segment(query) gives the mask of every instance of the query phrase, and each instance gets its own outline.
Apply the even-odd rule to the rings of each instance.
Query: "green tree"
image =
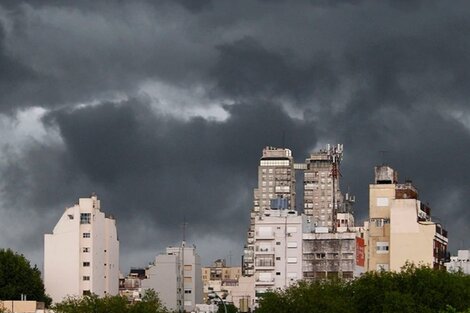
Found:
[[[40,302],[44,302],[47,306],[51,304],[51,299],[46,295],[40,272],[36,265],[31,267],[30,263],[24,256],[14,252],[9,249],[0,249],[0,299],[5,300],[21,300],[21,294],[26,295],[28,300],[35,300]]]
[[[141,302],[136,303],[130,307],[130,313],[159,313],[168,312],[161,301],[156,291],[152,289],[147,289],[143,297]]]
[[[226,304],[227,313],[237,313],[238,311],[238,310],[234,304],[227,304],[226,302],[225,306]],[[218,310],[217,313],[225,313],[224,305],[221,302],[218,306]]]
[[[52,309],[57,313],[168,313],[168,310],[163,305],[156,292],[152,290],[147,290],[141,301],[134,304],[129,304],[126,298],[119,296],[109,296],[100,298],[96,295],[92,295],[81,297],[70,297],[59,303],[52,306]]]
[[[301,282],[285,290],[266,293],[260,301],[260,306],[256,313],[300,312],[304,313],[329,312],[351,312],[390,313],[395,312],[408,313],[470,313],[470,277],[459,273],[451,273],[441,270],[436,270],[422,266],[418,267],[408,263],[400,272],[370,272],[352,281],[330,280],[311,283]]]

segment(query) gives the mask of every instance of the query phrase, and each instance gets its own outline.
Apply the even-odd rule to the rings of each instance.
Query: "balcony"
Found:
[[[274,239],[275,237],[275,233],[273,232],[261,232],[257,231],[256,234],[256,239]]]
[[[267,270],[274,269],[275,265],[274,261],[273,260],[265,261],[261,260],[257,260],[255,263],[256,268],[261,270],[262,269]]]
[[[259,254],[274,254],[274,248],[272,247],[263,247],[257,246],[255,250],[256,252],[254,253]]]
[[[274,285],[274,278],[267,279],[261,278],[256,278],[255,283],[255,285]]]

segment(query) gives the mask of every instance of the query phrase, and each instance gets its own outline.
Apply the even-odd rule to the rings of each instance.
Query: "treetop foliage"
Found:
[[[260,300],[260,305],[256,313],[282,313],[286,312],[297,313],[343,313],[367,312],[374,313],[390,313],[395,312],[408,313],[454,313],[461,312],[470,313],[470,277],[460,272],[451,273],[441,270],[434,270],[425,266],[417,267],[409,263],[399,272],[369,272],[352,281],[332,280],[308,283],[303,281],[285,290],[269,292]]]
[[[125,297],[117,296],[109,296],[101,298],[95,295],[92,295],[80,297],[70,297],[59,303],[52,306],[52,309],[57,313],[169,313],[162,303],[157,294],[154,290],[146,290],[145,294],[140,302],[129,304]]]
[[[31,267],[30,263],[24,256],[14,252],[9,249],[0,249],[0,300],[21,300],[21,294],[26,295],[28,300],[35,300],[41,302],[45,302],[46,306],[50,304],[51,300],[45,293],[43,282],[41,278],[41,274],[37,266]]]

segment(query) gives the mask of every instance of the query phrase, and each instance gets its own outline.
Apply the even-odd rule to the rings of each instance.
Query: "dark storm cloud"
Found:
[[[281,96],[287,96],[300,101],[320,90],[324,93],[334,91],[335,79],[327,65],[332,62],[327,56],[319,54],[312,57],[313,64],[306,67],[289,64],[287,56],[275,51],[269,51],[253,38],[246,37],[233,43],[218,46],[219,54],[218,61],[214,67],[212,73],[218,85],[219,90],[235,98],[258,97],[270,99]]]
[[[226,107],[231,116],[224,122],[208,121],[202,118],[193,118],[187,122],[155,115],[147,104],[135,99],[128,102],[110,103],[68,111],[63,110],[51,113],[47,118],[49,124],[57,126],[63,139],[68,155],[78,167],[78,171],[87,177],[91,184],[96,185],[112,195],[107,202],[120,216],[137,212],[146,215],[160,227],[174,228],[186,215],[195,228],[205,229],[206,223],[214,224],[214,231],[220,231],[220,227],[231,230],[221,221],[232,220],[231,226],[243,230],[247,209],[239,206],[238,194],[251,196],[251,189],[243,190],[243,181],[251,181],[256,185],[256,164],[262,148],[267,144],[279,145],[283,130],[289,130],[290,144],[301,150],[304,139],[300,140],[302,133],[310,133],[309,142],[315,143],[313,125],[290,119],[279,107],[267,104],[242,104]],[[130,197],[134,198],[130,204],[126,199]],[[244,138],[251,138],[248,143]]]
[[[451,4],[435,1],[203,1],[11,1],[0,4],[0,108],[12,115],[17,109],[38,106],[48,110],[43,120],[49,133],[57,133],[60,140],[52,142],[32,141],[26,148],[4,150],[2,197],[7,206],[19,211],[52,212],[96,190],[106,210],[118,217],[123,252],[131,256],[134,249],[153,251],[154,247],[146,247],[141,237],[160,236],[159,248],[178,240],[182,221],[186,216],[195,241],[206,234],[223,238],[238,238],[242,247],[250,210],[258,160],[263,146],[284,144],[292,149],[297,160],[301,162],[318,143],[344,143],[343,187],[358,195],[357,208],[358,219],[366,218],[368,183],[372,182],[373,166],[382,161],[379,151],[386,150],[385,159],[400,172],[400,177],[414,179],[425,202],[429,201],[435,215],[450,229],[451,242],[469,245],[462,222],[470,220],[465,204],[470,201],[469,183],[464,170],[469,167],[470,111],[468,107],[470,72],[469,2],[456,0]],[[179,109],[211,107],[222,106],[229,116],[225,120],[191,116],[176,116]],[[200,98],[190,96],[190,103],[175,103],[188,90],[203,90]],[[176,96],[165,99],[165,88],[174,88]],[[165,114],[164,103],[175,111]],[[39,246],[38,238],[27,240]],[[49,231],[56,219],[51,217]]]
[[[128,102],[104,104],[72,110],[59,110],[51,113],[43,119],[49,128],[58,128],[66,148],[59,150],[36,143],[27,155],[31,158],[22,161],[22,168],[10,165],[5,173],[10,183],[4,194],[7,199],[13,195],[13,189],[22,183],[21,189],[28,191],[19,198],[11,199],[10,203],[18,208],[35,206],[60,213],[57,203],[71,205],[78,196],[87,196],[95,190],[102,200],[104,210],[117,218],[120,229],[126,231],[126,235],[120,234],[124,254],[132,254],[130,247],[156,249],[179,239],[180,226],[184,219],[189,222],[190,236],[193,240],[207,235],[237,238],[242,242],[249,217],[249,204],[252,200],[252,189],[256,184],[257,161],[264,146],[268,144],[279,145],[283,131],[289,130],[285,137],[291,146],[301,152],[306,141],[302,134],[309,133],[308,143],[313,144],[315,140],[313,125],[291,119],[277,106],[270,104],[242,104],[226,107],[230,114],[228,120],[221,122],[210,121],[200,118],[193,118],[187,122],[154,114],[144,99],[134,99]],[[167,240],[150,246],[138,236],[135,227],[150,227],[149,234]],[[69,194],[71,190],[77,193],[74,197]],[[69,191],[58,193],[54,190],[65,190]]]

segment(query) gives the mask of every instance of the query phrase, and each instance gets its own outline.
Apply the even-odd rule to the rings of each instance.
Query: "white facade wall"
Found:
[[[116,223],[114,219],[105,217],[104,213],[100,211],[100,202],[95,195],[90,198],[80,198],[78,204],[66,209],[53,231],[53,234],[45,234],[44,267],[44,282],[46,291],[52,298],[55,303],[62,301],[66,296],[80,296],[84,294],[91,293],[101,296],[118,294],[119,280],[119,243],[117,239]],[[89,220],[83,220],[83,214],[89,214]]]
[[[457,256],[452,256],[450,262],[445,263],[445,265],[447,269],[447,271],[452,272],[456,272],[461,271],[465,274],[469,275],[470,273],[470,250],[458,250],[458,252]]]
[[[255,289],[257,293],[263,293],[270,289],[285,288],[291,284],[302,278],[302,217],[297,215],[296,211],[284,210],[267,210],[262,217],[256,219],[255,224],[255,240],[254,249],[255,263],[254,267],[255,271]]]
[[[195,310],[196,304],[203,304],[203,288],[200,258],[193,247],[184,247],[184,275],[181,267],[182,251],[182,247],[168,247],[165,254],[161,254],[157,256],[154,264],[146,270],[147,279],[142,280],[142,286],[143,290],[152,288],[159,293],[159,297],[167,308],[171,310],[178,310],[182,302],[185,310],[189,312]]]

